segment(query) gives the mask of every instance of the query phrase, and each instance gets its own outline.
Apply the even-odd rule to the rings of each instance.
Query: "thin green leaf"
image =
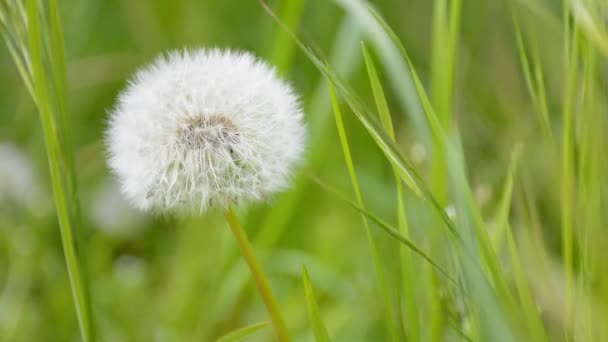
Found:
[[[423,109],[417,99],[415,88],[408,67],[400,57],[398,49],[391,42],[390,38],[374,18],[370,14],[368,10],[370,3],[364,0],[333,0],[339,5],[351,16],[357,19],[365,31],[371,44],[381,60],[387,71],[387,78],[395,93],[400,94],[396,99],[403,112],[409,115],[415,127],[415,131],[426,144],[430,143],[431,138],[428,126],[424,119]]]
[[[302,276],[303,280],[308,312],[309,320],[312,327],[315,338],[317,342],[327,342],[331,341],[327,330],[320,316],[318,306],[315,297],[314,292],[307,269],[303,265],[303,274]]]
[[[415,285],[413,273],[413,264],[411,258],[410,252],[405,246],[401,245],[399,250],[400,254],[402,292],[399,294],[405,298],[407,314],[406,321],[408,338],[411,340],[419,340],[418,309],[417,309]],[[388,106],[381,83],[371,56],[364,43],[361,43],[364,58],[376,104],[383,127],[390,137],[395,143],[395,134],[390,112]],[[405,237],[409,237],[409,230],[406,212],[404,195],[401,181],[398,170],[392,165],[395,178],[395,183],[397,190],[397,200],[398,222],[399,230]]]
[[[543,133],[546,137],[551,138],[552,136],[546,100],[542,70],[540,64],[540,58],[536,49],[534,52],[535,72],[532,74],[531,62],[526,51],[517,13],[514,5],[510,3],[511,14],[515,32],[520,61],[523,71],[526,84],[532,100],[540,127]]]
[[[445,222],[447,227],[454,237],[460,240],[462,239],[451,220],[426,186],[416,171],[411,165],[401,154],[398,149],[379,124],[369,113],[361,103],[361,102],[335,72],[330,69],[308,48],[304,45],[294,33],[289,30],[264,2],[263,0],[258,0],[262,6],[267,12],[283,29],[287,31],[295,42],[322,74],[327,77],[347,103],[353,112],[369,133],[391,164],[395,165],[398,171],[400,176],[410,190],[420,197],[429,201],[438,216]],[[434,115],[427,115],[431,126],[435,132],[442,132],[440,123]],[[432,107],[427,98],[422,98],[428,101],[422,101],[432,113]],[[416,81],[418,79],[416,75],[412,75]],[[422,87],[419,81],[417,87]]]
[[[386,281],[385,271],[379,255],[369,223],[366,216],[362,215],[362,217],[374,264],[380,292],[383,300],[386,318],[389,331],[392,340],[395,341],[399,340],[399,329],[392,305],[392,299]],[[364,208],[363,200],[358,182],[357,177],[352,158],[347,137],[342,118],[341,112],[332,82],[329,82],[329,90],[337,128],[346,163],[357,202],[360,207]]]
[[[331,193],[352,207],[367,218],[375,223],[383,231],[390,236],[396,239],[401,243],[405,245],[418,255],[424,259],[449,280],[455,284],[459,283],[450,276],[448,272],[445,270],[425,252],[414,243],[414,242],[400,234],[400,232],[389,224],[376,215],[359,206],[358,204],[320,180],[313,177],[313,181],[327,191]]]
[[[247,337],[248,337],[262,329],[270,325],[270,321],[265,321],[267,322],[262,322],[249,325],[238,329],[228,333],[217,339],[216,342],[237,342],[241,341]]]
[[[591,11],[590,11],[584,1],[579,0],[571,0],[566,2],[570,4],[571,12],[577,20],[577,23],[589,40],[604,57],[608,58],[608,34],[602,25],[598,24],[598,21],[602,23],[602,18],[595,18]]]
[[[36,104],[40,113],[50,169],[53,192],[67,267],[78,319],[83,340],[87,342],[95,340],[92,318],[92,312],[88,295],[88,282],[83,273],[83,266],[79,254],[78,239],[75,238],[75,228],[73,212],[69,209],[73,206],[69,198],[69,185],[65,184],[66,174],[62,167],[65,163],[65,149],[72,148],[71,146],[64,146],[60,140],[59,129],[55,119],[48,91],[47,77],[44,66],[42,44],[43,39],[40,24],[40,11],[37,0],[27,0],[27,19],[29,26],[29,50],[33,73],[33,84]]]

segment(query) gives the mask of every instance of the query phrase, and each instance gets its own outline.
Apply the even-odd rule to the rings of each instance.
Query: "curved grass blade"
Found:
[[[394,312],[392,305],[393,300],[386,282],[386,274],[378,252],[376,244],[368,221],[365,215],[361,215],[369,244],[376,272],[379,289],[382,296],[387,323],[392,341],[399,341],[400,331]],[[329,90],[337,128],[341,144],[352,185],[359,206],[364,209],[364,204],[357,178],[349,146],[348,140],[344,126],[340,109],[333,85],[330,81],[329,84]]]
[[[370,42],[378,53],[379,57],[386,68],[388,80],[395,93],[400,94],[396,99],[403,112],[408,113],[416,129],[415,131],[425,143],[430,144],[431,138],[429,128],[424,118],[423,109],[418,101],[415,89],[409,69],[407,65],[399,55],[399,51],[392,42],[390,38],[382,28],[370,14],[367,10],[371,3],[363,0],[333,0],[339,5],[350,15],[357,19],[365,30]]]
[[[407,315],[406,320],[408,340],[419,341],[418,311],[416,301],[416,293],[413,278],[413,267],[410,252],[405,246],[400,245],[399,251],[400,255],[400,261],[401,281],[403,289],[400,295],[405,298]],[[382,124],[385,130],[395,143],[395,133],[390,112],[376,68],[369,52],[363,42],[361,42],[362,50],[378,112]],[[398,170],[393,166],[393,170],[397,192],[397,200],[398,224],[399,230],[405,237],[409,237],[409,230],[403,189]]]
[[[576,19],[577,23],[587,39],[589,40],[604,57],[608,58],[608,34],[602,25],[598,24],[598,21],[601,22],[603,21],[594,17],[584,1],[579,0],[571,0],[566,2],[570,5],[571,12]]]
[[[305,266],[303,266],[303,276],[302,274],[307,305],[309,319],[317,342],[327,342],[331,341],[327,330],[320,316],[313,289],[308,272]]]
[[[450,276],[448,272],[444,269],[425,252],[412,241],[404,236],[396,229],[376,215],[359,206],[359,205],[351,200],[347,197],[320,180],[312,176],[312,180],[325,190],[334,195],[356,210],[377,225],[380,229],[406,246],[429,263],[449,280],[455,284],[459,283]]]
[[[253,324],[240,328],[229,333],[223,336],[216,340],[216,342],[238,342],[266,327],[270,325],[270,321],[265,321],[267,322],[262,322]]]
[[[83,340],[87,342],[95,340],[94,326],[89,294],[89,285],[85,272],[76,227],[79,223],[77,214],[74,210],[78,198],[71,198],[71,187],[69,179],[76,179],[73,169],[65,169],[66,159],[69,154],[66,150],[71,149],[72,145],[65,145],[65,141],[61,141],[61,131],[62,125],[57,124],[49,91],[49,77],[44,66],[43,33],[40,22],[41,9],[37,0],[28,0],[26,9],[28,28],[28,40],[29,56],[32,66],[32,78],[34,101],[38,108],[40,114],[48,157],[53,192],[60,229],[62,242],[79,324]],[[54,43],[50,45],[53,50],[57,49]]]
[[[362,105],[336,73],[329,69],[324,62],[319,59],[311,50],[302,43],[299,39],[276,15],[266,4],[263,0],[258,0],[263,7],[267,12],[292,38],[300,48],[323,75],[327,77],[335,87],[346,100],[364,126],[385,154],[391,163],[397,163],[400,175],[404,181],[416,195],[422,196],[422,192],[416,182],[416,178],[413,174],[413,168],[408,165],[404,161],[395,145],[392,143],[376,120],[372,118],[368,112],[364,110]]]
[[[534,297],[528,284],[520,257],[520,253],[512,233],[508,218],[511,204],[513,189],[514,177],[521,153],[521,146],[519,145],[512,151],[511,161],[504,186],[498,214],[498,234],[506,236],[515,282],[526,323],[533,341],[548,341],[548,340]]]
[[[540,58],[536,48],[533,53],[533,60],[536,67],[534,72],[532,72],[531,62],[525,47],[524,41],[515,6],[512,0],[510,2],[511,15],[515,33],[517,46],[526,84],[532,100],[540,127],[545,137],[552,139],[552,135],[548,109],[547,104],[542,69],[540,65]]]

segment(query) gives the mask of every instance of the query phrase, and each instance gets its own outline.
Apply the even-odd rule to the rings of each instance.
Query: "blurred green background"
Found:
[[[326,81],[256,1],[134,0],[82,1],[69,0],[60,2],[68,61],[70,114],[84,223],[84,243],[98,333],[103,341],[209,341],[239,327],[268,319],[265,310],[219,210],[213,210],[200,217],[159,216],[138,212],[124,202],[105,164],[104,135],[108,114],[130,75],[140,66],[170,49],[217,47],[248,50],[272,62],[300,93],[310,127],[311,142],[307,164],[294,176],[292,189],[264,203],[239,209],[244,225],[268,274],[295,340],[312,341],[301,278],[302,264],[308,267],[324,321],[336,341],[386,341],[382,304],[376,289],[373,265],[361,219],[352,208],[311,181],[313,175],[350,196],[352,192],[331,109]],[[477,205],[491,224],[514,145],[522,141],[525,151],[515,196],[513,226],[541,235],[551,260],[560,258],[559,156],[541,136],[522,71],[507,1],[464,0],[454,85],[454,117],[462,137],[470,181]],[[52,197],[46,157],[38,114],[5,47],[0,48],[0,308],[0,341],[74,341],[80,339]],[[269,1],[269,5],[293,26],[306,43],[327,58],[372,109],[374,104],[359,43],[369,37],[358,19],[347,16],[341,1],[303,0],[301,16],[284,12],[290,1]],[[397,221],[394,180],[389,162],[355,118],[345,109],[345,123],[367,208],[393,223]],[[522,21],[538,42],[553,130],[560,134],[559,109],[562,86],[560,24],[560,5],[555,1],[532,1],[522,5]],[[424,83],[428,84],[431,65],[433,0],[381,0],[372,2],[404,43]],[[398,146],[424,176],[430,174],[429,135],[416,126],[389,78],[390,67],[378,63],[397,133]],[[434,224],[425,205],[406,194],[412,238],[427,247],[428,225]],[[395,241],[375,230],[391,285],[398,282]],[[547,326],[561,326],[559,315],[551,312],[556,290],[538,298]],[[273,331],[269,327],[249,338],[253,341],[273,340]],[[444,311],[462,311],[457,300],[445,298]],[[533,291],[542,291],[547,279],[531,278]],[[457,338],[454,331],[445,333],[444,339]],[[597,244],[607,241],[605,232]],[[607,269],[598,263],[599,274]]]

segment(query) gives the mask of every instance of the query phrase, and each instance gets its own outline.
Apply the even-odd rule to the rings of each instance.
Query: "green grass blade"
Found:
[[[217,339],[216,342],[237,342],[241,341],[257,332],[266,327],[270,325],[270,322],[266,321],[267,322],[262,322],[253,324],[240,328],[229,333]]]
[[[313,288],[310,279],[308,272],[305,266],[303,266],[303,273],[302,277],[304,285],[305,294],[307,305],[309,320],[312,327],[315,338],[317,342],[327,342],[331,341],[327,330],[320,316],[319,310],[316,301]]]
[[[540,58],[537,49],[534,49],[533,56],[533,60],[535,64],[535,71],[532,73],[531,62],[525,47],[523,36],[519,22],[519,18],[514,4],[510,3],[511,16],[515,32],[516,40],[520,61],[522,68],[528,91],[530,94],[541,130],[545,137],[551,139],[552,135],[550,122],[546,99],[544,83],[544,79],[542,71]]]
[[[451,234],[458,239],[462,239],[461,238],[452,221],[447,215],[440,204],[436,201],[432,193],[425,185],[422,179],[411,165],[401,154],[396,146],[377,121],[370,115],[361,102],[335,72],[331,70],[308,48],[300,41],[296,35],[287,28],[270,8],[269,8],[262,0],[258,0],[267,12],[282,28],[288,32],[292,38],[309,59],[325,77],[327,77],[349,106],[357,118],[363,125],[390,163],[395,166],[398,171],[401,178],[412,192],[424,199],[428,200],[431,204],[435,212],[445,223]],[[441,133],[442,131],[440,123],[434,115],[429,115],[428,118],[433,131]],[[421,98],[427,100],[424,104],[432,111],[432,107],[426,98]],[[413,75],[415,81],[417,76]],[[421,83],[416,86],[421,87]]]
[[[571,13],[576,19],[576,21],[585,36],[605,58],[608,58],[608,32],[606,32],[605,26],[599,25],[597,21],[602,22],[601,18],[595,18],[591,11],[587,7],[586,3],[581,0],[570,0],[565,2],[570,5]]]
[[[33,80],[35,100],[39,110],[42,123],[51,176],[52,186],[66,262],[79,323],[83,340],[87,342],[95,340],[92,319],[92,312],[88,295],[88,284],[83,272],[83,265],[79,255],[78,241],[75,237],[74,215],[70,210],[72,204],[69,200],[69,185],[65,184],[65,171],[62,167],[65,163],[65,150],[72,146],[62,146],[49,95],[47,79],[44,67],[42,45],[42,34],[40,26],[40,14],[37,0],[27,0],[27,16],[29,27],[29,48],[33,71]]]
[[[523,313],[523,319],[533,340],[536,341],[547,341],[547,336],[534,298],[528,284],[520,257],[520,253],[514,239],[509,221],[510,210],[512,202],[512,198],[515,173],[518,166],[522,150],[522,145],[516,145],[511,154],[511,160],[503,187],[496,217],[495,245],[498,251],[504,240],[506,240],[513,270],[513,275]]]
[[[366,0],[333,0],[339,5],[350,15],[358,20],[364,29],[375,51],[377,51],[382,63],[386,69],[388,80],[395,93],[400,95],[396,99],[402,110],[409,115],[415,127],[415,131],[425,143],[430,143],[431,139],[429,128],[424,119],[423,109],[417,99],[414,85],[408,67],[400,57],[399,52],[385,32],[369,13],[368,8],[371,5]]]
[[[407,323],[406,333],[409,339],[415,341],[419,340],[420,336],[418,322],[419,312],[418,314],[416,299],[416,291],[412,273],[414,272],[410,252],[404,245],[399,247],[402,290],[399,297],[404,297],[406,308],[406,325]],[[378,76],[374,63],[363,41],[361,44],[364,58],[376,104],[382,125],[389,136],[395,143],[395,134],[391,116],[381,83]],[[397,201],[398,223],[399,230],[405,237],[409,237],[409,230],[403,190],[398,170],[393,166],[395,181],[397,192]]]
[[[365,229],[376,272],[377,280],[380,293],[382,297],[389,334],[392,341],[398,341],[400,338],[400,330],[394,312],[389,288],[386,282],[386,274],[377,249],[376,244],[366,215],[361,215]],[[357,178],[356,172],[354,166],[346,133],[344,126],[340,109],[333,85],[329,81],[329,90],[338,132],[346,163],[357,202],[360,207],[364,208],[363,200]]]
[[[344,195],[318,179],[314,178],[313,180],[320,186],[327,191],[331,193],[356,210],[374,223],[383,231],[393,238],[397,239],[401,243],[408,247],[411,251],[415,253],[425,260],[449,280],[455,284],[459,283],[449,275],[450,274],[444,269],[432,258],[412,241],[408,238],[404,236],[396,229],[376,215],[363,208],[357,203],[349,199]]]
[[[513,269],[514,277],[525,319],[531,339],[534,341],[549,341],[548,337],[546,334],[542,320],[538,308],[528,284],[523,268],[523,264],[519,256],[519,251],[509,225],[507,228],[507,241]]]
[[[456,64],[456,51],[460,19],[461,1],[450,1],[451,6],[448,8],[447,0],[434,0],[431,60],[431,99],[438,118],[445,130],[452,124],[452,110],[454,79]],[[447,205],[448,187],[447,181],[446,152],[441,142],[435,136],[433,140],[431,176],[433,192],[440,204]]]
[[[372,89],[381,122],[385,130],[393,141],[395,140],[395,134],[391,116],[381,83],[379,79],[377,71],[369,52],[364,43],[362,41],[361,46]]]

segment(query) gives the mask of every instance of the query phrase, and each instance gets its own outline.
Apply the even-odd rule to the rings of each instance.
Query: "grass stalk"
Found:
[[[371,229],[369,222],[366,216],[362,214],[361,216],[363,221],[375,269],[378,284],[384,307],[386,322],[391,341],[398,341],[400,338],[400,330],[394,313],[391,296],[387,285],[385,272]],[[333,85],[330,81],[329,84],[329,89],[333,107],[336,124],[343,152],[357,203],[361,208],[365,209],[364,204],[356,174],[344,125],[341,112]]]
[[[59,78],[65,81],[64,76],[59,76],[56,69],[52,75],[48,75],[44,65],[45,53],[43,46],[45,40],[40,15],[44,12],[37,0],[28,0],[26,6],[28,29],[28,57],[31,63],[32,94],[40,115],[48,158],[53,193],[60,230],[62,243],[71,287],[82,338],[86,342],[95,341],[96,337],[90,298],[90,287],[85,270],[84,256],[78,234],[77,227],[81,226],[78,210],[78,199],[72,194],[75,190],[76,176],[71,156],[73,146],[61,137],[68,125],[66,118],[58,125],[56,111],[53,105],[52,96],[49,78],[53,80]],[[61,115],[65,115],[66,91],[59,90],[55,95],[59,97],[56,102],[62,104]],[[61,30],[53,31],[54,36],[49,47],[53,52],[61,48],[56,45],[60,40]],[[56,5],[53,1],[51,5],[52,26],[57,29],[59,21]],[[63,60],[51,63],[53,67],[65,63],[65,56],[61,53],[55,56]],[[58,72],[63,74],[65,70]],[[72,165],[66,169],[66,165]]]
[[[279,341],[284,342],[292,341],[291,340],[286,324],[279,307],[270,287],[269,283],[249,241],[232,206],[230,206],[224,213],[226,219],[240,249],[242,255],[245,259],[269,314]]]
[[[420,339],[419,325],[418,321],[419,317],[416,300],[416,294],[415,283],[413,279],[414,270],[410,251],[405,245],[399,245],[401,281],[401,296],[403,296],[405,301],[407,335],[409,340],[416,341]],[[395,135],[395,130],[392,121],[391,115],[377,71],[371,56],[364,43],[362,43],[362,50],[379,115],[383,127],[394,143],[396,142]],[[397,211],[399,232],[408,239],[410,235],[405,203],[404,192],[400,176],[398,170],[392,165],[397,192]]]

